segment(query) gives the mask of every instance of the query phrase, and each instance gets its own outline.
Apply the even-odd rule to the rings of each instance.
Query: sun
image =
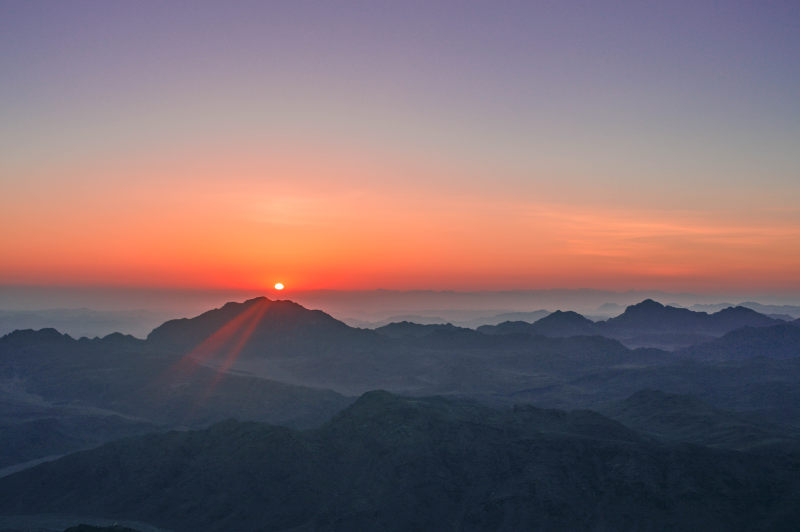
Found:
[[[274,288],[277,290],[282,290],[285,288],[283,283],[279,282],[277,282],[276,284],[275,282]]]

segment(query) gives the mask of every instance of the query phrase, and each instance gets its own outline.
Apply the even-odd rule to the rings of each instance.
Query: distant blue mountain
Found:
[[[563,337],[601,334],[601,329],[592,321],[573,311],[562,311],[558,310],[532,323],[527,323],[523,321],[509,321],[493,326],[482,326],[477,329],[487,334],[500,334],[523,333],[554,337]]]
[[[769,317],[745,307],[729,307],[712,314],[666,305],[647,299],[637,304],[628,306],[622,314],[604,321],[594,322],[577,313],[570,311],[557,311],[535,322],[511,321],[492,326],[482,326],[477,329],[486,334],[524,334],[560,337],[587,335],[599,335],[618,339],[630,347],[656,347],[672,349],[704,342],[741,327],[763,327],[783,323],[782,320]]]

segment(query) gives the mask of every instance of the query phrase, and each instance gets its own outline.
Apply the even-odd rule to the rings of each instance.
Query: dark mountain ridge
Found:
[[[437,331],[443,331],[452,332],[460,330],[470,330],[447,323],[445,324],[420,324],[408,321],[401,321],[399,322],[393,322],[383,326],[372,329],[377,333],[391,338],[400,339],[421,338],[432,334]]]
[[[603,334],[601,330],[594,322],[575,312],[558,310],[532,323],[520,321],[507,321],[494,326],[481,326],[477,330],[486,334],[498,334],[521,333],[554,337],[587,336]]]
[[[486,334],[531,334],[555,337],[563,337],[583,335],[600,335],[620,340],[629,347],[655,347],[670,350],[704,342],[742,327],[764,327],[783,323],[783,321],[766,316],[746,307],[729,307],[712,314],[666,305],[647,299],[637,304],[628,306],[622,314],[604,321],[594,322],[577,313],[570,311],[557,311],[533,323],[521,322],[505,322],[495,326],[482,326],[477,329]]]
[[[353,328],[321,311],[307,309],[296,303],[284,300],[272,301],[262,296],[240,303],[230,303],[192,318],[170,320],[153,330],[144,341],[116,333],[94,341],[101,341],[108,345],[112,340],[123,345],[187,353],[195,349],[218,350],[235,348],[244,355],[270,356],[343,347],[361,349],[391,348],[386,339],[432,338],[441,344],[443,338],[450,338],[463,347],[466,337],[479,344],[490,345],[492,341],[471,333],[469,329],[448,324],[423,325],[410,322],[397,322],[372,330]],[[485,335],[511,334],[553,337],[592,336],[598,335],[636,344],[637,339],[649,338],[653,340],[669,338],[701,343],[743,327],[764,327],[786,323],[744,307],[730,307],[711,314],[663,305],[651,299],[628,307],[621,315],[601,322],[594,322],[573,311],[555,311],[533,323],[523,322],[504,322],[495,326],[481,326],[477,330]],[[52,329],[44,329],[42,333],[30,338],[32,331],[16,331],[7,338],[8,342],[54,341],[68,337]]]
[[[532,402],[549,407],[590,408],[607,401],[620,400],[642,387],[698,395],[716,407],[756,411],[775,422],[800,424],[800,408],[796,408],[796,378],[800,378],[798,343],[793,324],[761,328],[741,329],[718,341],[673,355],[656,349],[628,349],[617,339],[601,336],[548,336],[526,333],[490,334],[449,325],[394,324],[379,332],[352,328],[319,311],[312,311],[294,303],[260,298],[241,303],[231,303],[191,319],[171,321],[156,329],[146,341],[115,333],[102,338],[75,340],[52,329],[16,331],[0,338],[0,384],[10,392],[0,424],[16,434],[16,444],[1,450],[10,461],[39,458],[24,451],[37,448],[51,455],[72,450],[87,441],[86,432],[77,429],[80,423],[98,427],[102,420],[85,417],[114,415],[135,421],[133,427],[111,424],[121,437],[132,428],[154,425],[202,427],[235,414],[244,419],[306,427],[320,423],[351,401],[349,397],[377,387],[412,395],[442,394],[477,397],[491,403]],[[599,326],[572,312],[556,312],[540,322],[561,327]],[[24,444],[28,436],[43,438],[41,447]],[[648,303],[642,307],[660,312],[662,305]],[[722,316],[748,316],[736,310]],[[692,365],[684,362],[686,358],[704,363]],[[114,437],[109,430],[101,441]]]
[[[296,303],[286,300],[271,300],[265,297],[259,297],[240,303],[230,302],[218,309],[213,309],[193,318],[185,318],[167,321],[152,331],[146,339],[149,344],[168,349],[191,350],[210,340],[213,346],[229,343],[242,343],[242,349],[248,352],[260,344],[269,343],[273,349],[287,349],[309,347],[327,342],[350,342],[360,339],[375,340],[376,336],[372,331],[352,328],[320,310],[310,310]]]
[[[800,468],[797,458],[747,455],[692,446],[665,446],[651,441],[596,413],[544,411],[530,407],[502,411],[444,399],[404,399],[380,391],[366,394],[320,429],[303,432],[256,423],[224,422],[202,431],[151,435],[114,442],[94,450],[77,453],[0,480],[0,511],[6,514],[76,512],[113,518],[133,518],[176,530],[553,530],[792,530],[800,520]]]
[[[674,332],[702,334],[718,336],[744,326],[762,327],[781,323],[781,320],[776,320],[745,307],[730,307],[711,314],[704,312],[696,312],[688,309],[663,305],[655,301],[648,299],[626,308],[623,314],[600,323],[604,330],[618,337],[625,336],[632,336],[650,333],[670,333]]]

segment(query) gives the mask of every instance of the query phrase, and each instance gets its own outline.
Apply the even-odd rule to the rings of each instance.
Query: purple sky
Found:
[[[800,60],[800,2],[297,2],[0,1],[0,222],[6,227],[0,245],[15,252],[0,268],[0,284],[190,285],[259,288],[280,279],[303,289],[437,288],[480,289],[579,287],[626,289],[800,291]],[[419,236],[425,259],[406,260],[413,246],[393,252],[385,242],[410,242]],[[482,252],[491,252],[493,260],[463,266]],[[267,241],[283,252],[253,251]],[[335,254],[325,243],[345,240]],[[108,245],[115,234],[126,246]]]

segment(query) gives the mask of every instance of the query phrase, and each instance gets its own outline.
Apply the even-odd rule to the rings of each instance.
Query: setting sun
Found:
[[[277,290],[283,290],[284,288],[284,284],[280,282],[279,282],[275,284],[274,287]]]

